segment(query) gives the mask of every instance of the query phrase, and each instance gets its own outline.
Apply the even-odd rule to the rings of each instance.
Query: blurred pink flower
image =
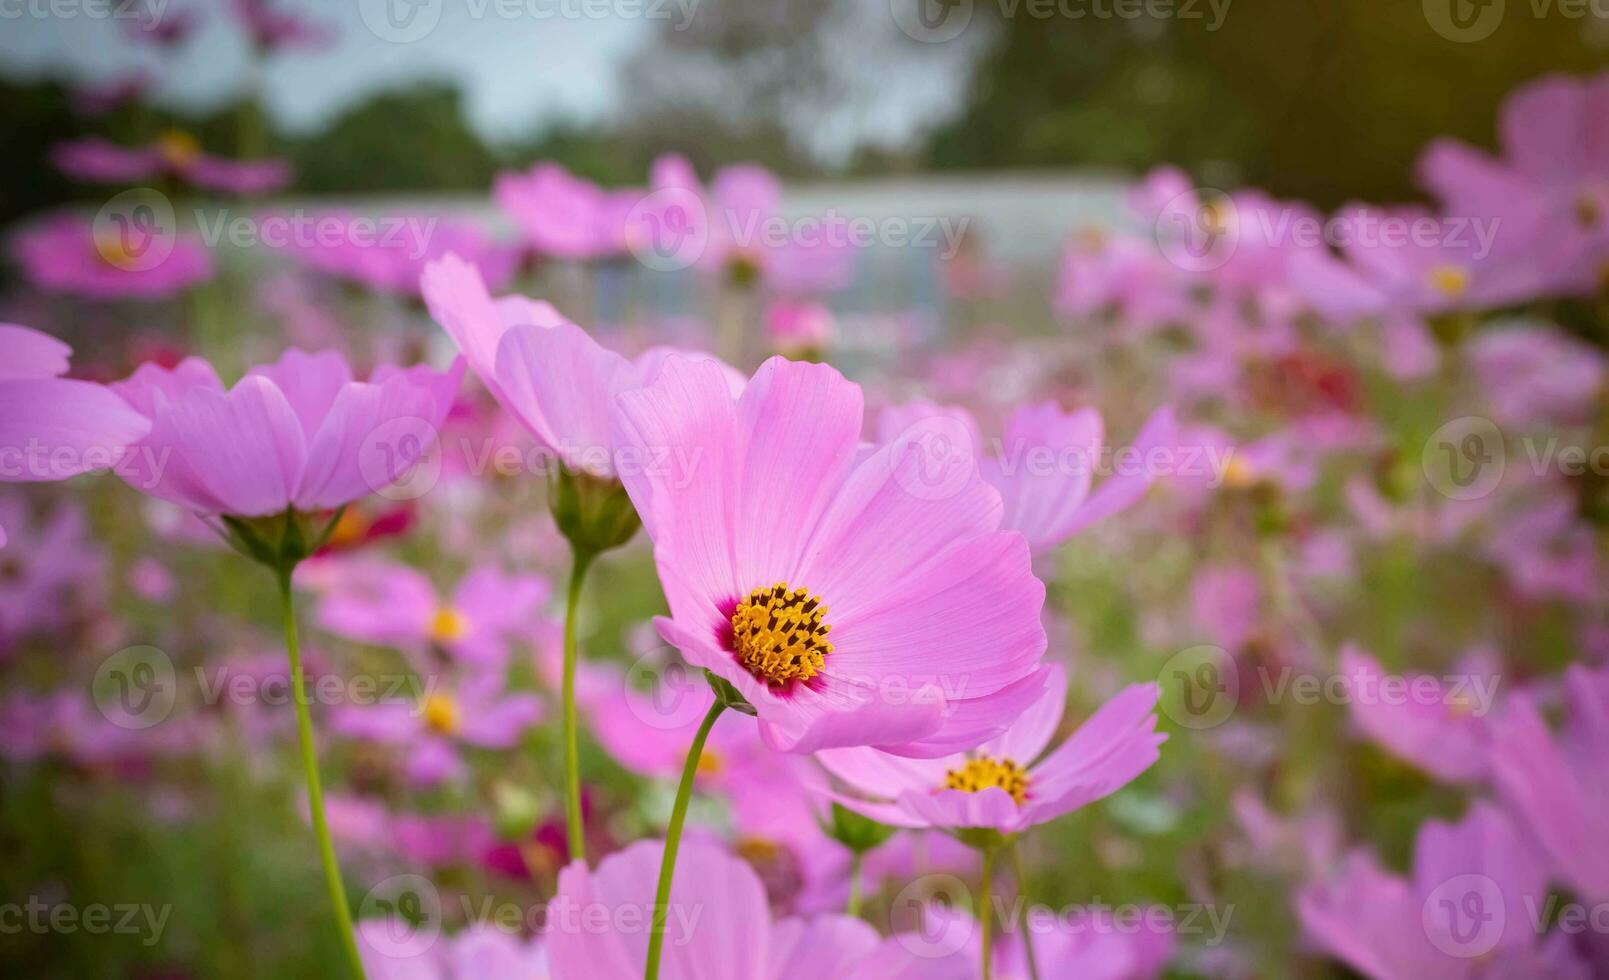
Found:
[[[460,361],[445,373],[418,366],[411,368],[381,367],[368,382],[355,381],[346,359],[332,352],[309,354],[291,347],[274,364],[257,366],[227,391],[208,362],[190,357],[171,370],[148,363],[109,388],[153,424],[119,474],[136,489],[202,514],[243,517],[279,514],[290,508],[306,512],[335,509],[387,486],[427,451],[453,399],[463,368]]]
[[[539,163],[527,172],[504,172],[497,177],[492,190],[495,203],[514,219],[524,240],[542,256],[569,261],[588,261],[616,257],[626,251],[626,216],[646,193],[639,190],[608,191],[591,182],[574,176],[556,163]]]
[[[1262,623],[1262,586],[1257,572],[1249,567],[1237,565],[1202,566],[1196,573],[1191,590],[1192,618],[1203,639],[1233,653],[1242,649]]]
[[[456,936],[439,938],[424,944],[421,927],[405,920],[371,919],[357,923],[358,943],[366,976],[372,980],[547,980],[558,975],[549,972],[546,952],[537,939],[523,940],[494,925],[477,924]]]
[[[421,278],[435,262],[445,256],[466,256],[497,289],[510,282],[518,264],[518,251],[490,237],[477,223],[421,214],[391,213],[371,217],[337,209],[308,216],[283,244],[293,259],[303,266],[331,278],[382,293],[417,299],[421,294]]]
[[[1491,741],[1489,713],[1494,706],[1480,701],[1494,694],[1501,677],[1494,664],[1466,659],[1456,675],[1462,683],[1448,684],[1434,675],[1386,675],[1377,661],[1356,646],[1347,645],[1340,654],[1340,673],[1347,678],[1351,695],[1348,708],[1354,723],[1370,740],[1437,779],[1453,783],[1481,782],[1486,778]]]
[[[316,50],[333,46],[338,36],[336,29],[328,24],[311,20],[299,13],[286,8],[282,0],[231,0],[230,9],[252,46],[259,51],[270,54],[294,50]]]
[[[1609,852],[1601,844],[1609,830],[1609,775],[1603,763],[1609,756],[1609,671],[1574,665],[1566,673],[1567,722],[1557,737],[1550,734],[1534,698],[1528,694],[1513,694],[1495,735],[1492,762],[1494,780],[1504,801],[1521,817],[1546,854],[1552,879],[1567,884],[1589,903],[1609,900]]]
[[[0,553],[0,661],[19,638],[36,630],[65,627],[72,597],[87,598],[98,587],[103,565],[100,549],[91,538],[81,509],[65,501],[37,521],[30,517],[24,500],[14,493],[0,494],[0,543],[7,545]]]
[[[192,136],[184,132],[170,131],[145,148],[129,148],[95,137],[56,144],[52,151],[52,159],[63,173],[80,181],[123,184],[147,182],[171,176],[201,189],[246,195],[271,193],[288,185],[292,175],[290,164],[284,160],[272,159],[245,161],[205,154]]]
[[[1022,536],[1000,531],[1000,495],[975,476],[941,494],[926,493],[912,461],[885,447],[857,461],[862,419],[862,392],[831,367],[770,359],[736,399],[719,365],[671,356],[653,383],[618,396],[616,424],[622,443],[644,454],[659,446],[678,446],[694,464],[636,468],[620,474],[654,543],[659,576],[673,615],[655,621],[662,635],[693,664],[719,674],[755,706],[768,745],[797,753],[847,745],[877,745],[903,754],[944,755],[997,733],[1043,690],[1043,586],[1032,574]],[[944,688],[964,677],[964,689]]]
[[[537,616],[551,594],[547,580],[534,575],[507,575],[495,565],[481,565],[468,571],[450,596],[439,594],[427,575],[406,565],[375,559],[307,563],[298,573],[298,584],[311,587],[320,595],[314,618],[321,628],[342,637],[364,643],[398,647],[420,654],[434,644],[465,664],[501,670],[508,662],[509,642]]]
[[[822,303],[817,302],[777,299],[768,304],[765,311],[765,334],[771,349],[786,356],[797,357],[804,354],[820,354],[831,344],[836,334],[836,322],[831,310]]]
[[[1365,850],[1354,851],[1336,873],[1314,880],[1299,891],[1295,906],[1304,931],[1317,947],[1373,980],[1474,980],[1481,977],[1587,978],[1561,933],[1541,943],[1532,919],[1547,896],[1541,863],[1517,829],[1493,804],[1476,803],[1457,825],[1433,821],[1422,826],[1415,844],[1412,873],[1407,879],[1390,874]]]
[[[1605,357],[1599,348],[1568,336],[1562,330],[1547,324],[1520,324],[1508,327],[1497,325],[1474,336],[1467,349],[1470,367],[1500,424],[1526,429],[1541,425],[1573,425],[1591,421],[1604,386],[1606,373]]]
[[[805,980],[808,976],[853,980],[971,980],[977,972],[976,960],[957,953],[936,956],[922,936],[883,938],[865,921],[841,915],[772,921],[761,880],[747,864],[702,841],[691,838],[682,845],[680,858],[697,874],[682,873],[673,880],[660,977],[664,980]],[[550,905],[546,942],[555,980],[634,980],[642,974],[647,952],[651,903],[664,845],[657,841],[640,841],[603,859],[594,870],[577,861],[560,874],[558,895]],[[605,910],[609,928],[599,930],[586,923],[600,921],[593,909]]]
[[[826,769],[858,794],[833,797],[843,805],[883,824],[915,828],[992,828],[1008,834],[1047,822],[1105,797],[1133,781],[1156,761],[1165,735],[1157,735],[1154,708],[1160,692],[1155,684],[1128,686],[1094,714],[1060,746],[1041,758],[1060,724],[1066,700],[1066,672],[1058,665],[1050,668],[1049,688],[999,735],[966,752],[932,759],[903,759],[865,747],[826,750],[816,756]]]
[[[74,111],[85,116],[101,116],[138,101],[151,89],[153,82],[151,75],[143,69],[137,69],[102,81],[85,84],[75,88],[72,93],[71,102]]]
[[[165,4],[149,9],[139,8],[135,19],[126,23],[124,33],[129,39],[171,52],[189,40],[203,24],[206,18],[202,7],[195,5],[180,7]]]
[[[1132,906],[1124,910],[1125,917],[1131,910],[1138,918],[1119,918],[1109,909],[1071,907],[1057,911],[1044,928],[1001,930],[994,947],[992,976],[998,980],[1028,980],[1032,975],[1024,943],[1031,938],[1038,976],[1090,980],[1154,980],[1161,976],[1174,954],[1176,942],[1170,925],[1174,912],[1168,907]],[[969,957],[981,955],[980,940],[975,935],[968,945]]]
[[[74,294],[92,300],[165,299],[212,278],[215,271],[211,254],[195,236],[179,234],[167,239],[156,237],[132,247],[120,236],[100,234],[89,219],[69,214],[57,214],[15,231],[10,240],[11,251],[29,282],[47,292]],[[171,241],[171,252],[154,259],[148,248],[161,248],[164,241]]]
[[[1064,413],[1053,401],[1017,408],[1008,420],[1003,438],[995,443],[996,453],[988,453],[975,421],[965,409],[915,402],[884,410],[878,417],[878,443],[925,458],[925,465],[943,470],[975,462],[983,479],[1000,492],[1004,506],[1003,527],[1023,533],[1035,553],[1047,551],[1095,523],[1122,512],[1139,501],[1157,477],[1157,455],[1173,452],[1175,421],[1170,407],[1159,408],[1142,426],[1131,447],[1114,451],[1109,459],[1116,471],[1091,493],[1092,478],[1106,463],[1103,419],[1093,407]],[[971,438],[971,460],[966,446],[951,445],[951,433]],[[936,417],[951,419],[960,427],[927,421]]]

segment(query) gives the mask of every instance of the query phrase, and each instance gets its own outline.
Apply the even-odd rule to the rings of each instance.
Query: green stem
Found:
[[[847,908],[847,914],[853,917],[859,915],[862,901],[862,877],[865,852],[857,849],[853,854],[850,872],[850,891]]]
[[[657,980],[664,941],[664,933],[668,917],[671,887],[683,824],[705,742],[714,723],[727,705],[721,698],[717,697],[696,733],[687,755],[667,829],[653,912],[649,946],[644,976],[646,980]]]
[[[304,674],[301,659],[291,583],[291,570],[287,568],[279,572],[285,640],[290,665],[301,758],[306,780],[310,813],[319,846],[324,875],[343,944],[353,976],[364,980],[365,974],[357,945],[349,907],[326,818]]]
[[[992,910],[991,887],[996,847],[987,845],[982,851],[982,868],[980,886],[980,905],[979,914],[981,933],[981,972],[982,980],[992,980]]]
[[[564,632],[564,651],[562,689],[563,713],[563,732],[566,766],[566,808],[569,860],[585,860],[585,833],[581,803],[577,708],[575,686],[578,655],[576,638],[577,610],[584,578],[593,558],[593,554],[575,549],[568,593]]]
[[[1028,878],[1019,847],[1014,842],[1010,848],[1018,895],[1022,902],[1024,913],[1018,927],[1022,938],[1030,980],[1040,980],[1040,974],[1037,962],[1033,936],[1030,924],[1031,905],[1028,898]]]

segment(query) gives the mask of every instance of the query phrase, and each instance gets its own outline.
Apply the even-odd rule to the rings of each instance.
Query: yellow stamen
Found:
[[[776,859],[781,853],[780,845],[768,839],[750,836],[746,836],[739,840],[736,847],[738,855],[753,864],[762,864]]]
[[[118,231],[109,229],[94,233],[93,243],[96,253],[107,264],[117,268],[128,269],[140,259],[126,245],[123,237]]]
[[[985,754],[981,754],[969,760],[962,768],[948,771],[943,788],[975,793],[990,787],[997,787],[1006,791],[1019,806],[1025,802],[1029,778],[1027,770],[1008,758],[995,759]]]
[[[178,130],[168,130],[156,139],[156,143],[164,159],[172,166],[184,166],[194,161],[202,152],[197,140],[188,133]]]
[[[1429,272],[1429,281],[1433,288],[1449,298],[1458,298],[1465,294],[1469,288],[1471,277],[1469,271],[1460,266],[1452,264],[1443,264],[1433,267]]]
[[[422,707],[422,712],[425,723],[432,730],[440,734],[451,735],[459,729],[460,713],[457,704],[447,695],[436,693],[427,697]]]
[[[339,548],[353,545],[361,541],[371,526],[371,522],[368,517],[355,507],[348,507],[343,511],[327,540],[329,546]]]
[[[767,588],[755,589],[736,609],[731,618],[736,656],[743,665],[758,678],[776,686],[812,679],[823,667],[825,658],[834,647],[823,639],[832,627],[822,620],[828,610],[818,597],[803,589],[791,590],[784,581]]]
[[[1224,471],[1224,481],[1227,486],[1238,488],[1246,488],[1257,484],[1257,476],[1252,466],[1243,458],[1237,455],[1231,454]]]
[[[430,626],[430,638],[437,643],[451,643],[463,638],[468,629],[467,619],[458,611],[450,607],[443,607],[435,613]]]
[[[697,774],[701,776],[711,776],[719,774],[724,768],[724,761],[718,753],[706,748],[699,759],[697,766]]]

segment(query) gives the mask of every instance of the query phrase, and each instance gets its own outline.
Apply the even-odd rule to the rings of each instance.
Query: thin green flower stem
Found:
[[[304,673],[301,659],[291,583],[291,571],[287,568],[279,573],[284,635],[290,666],[297,720],[299,746],[306,781],[310,814],[318,842],[324,875],[337,924],[352,974],[359,980],[364,980],[365,974],[359,953],[349,906],[326,817]]]
[[[981,972],[982,980],[992,980],[992,910],[991,887],[994,868],[994,860],[997,848],[991,845],[982,848],[982,866],[980,886],[980,901],[979,916],[981,932]]]
[[[1040,980],[1033,935],[1029,923],[1031,907],[1029,901],[1028,878],[1019,846],[1014,841],[1010,846],[1011,858],[1013,865],[1018,894],[1025,910],[1019,926],[1023,941],[1030,980]]]
[[[646,980],[657,980],[661,959],[675,865],[683,826],[695,778],[706,740],[713,725],[727,705],[718,696],[697,730],[686,759],[666,832],[663,857],[659,875],[649,937],[649,945],[644,976]]]
[[[578,720],[575,685],[578,655],[576,637],[578,604],[585,576],[593,558],[592,554],[575,550],[568,591],[564,633],[564,650],[562,688],[563,716],[563,736],[565,745],[566,781],[566,814],[569,860],[585,860],[585,832],[581,804]]]
[[[850,891],[846,913],[852,917],[859,916],[862,902],[862,884],[863,866],[865,855],[864,851],[857,850],[853,853],[850,871]]]

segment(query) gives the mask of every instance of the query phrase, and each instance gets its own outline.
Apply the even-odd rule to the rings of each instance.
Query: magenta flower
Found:
[[[699,873],[679,876],[671,890],[661,978],[668,980],[802,980],[824,976],[858,980],[970,980],[977,974],[975,960],[958,954],[935,955],[923,937],[899,935],[884,940],[866,921],[840,915],[772,921],[762,881],[746,863],[705,842],[690,839],[681,849],[684,857]],[[577,861],[561,872],[544,937],[555,979],[634,980],[642,975],[648,947],[649,908],[663,848],[659,841],[640,841],[603,859],[595,870]]]
[[[679,461],[620,474],[650,536],[672,617],[656,621],[661,634],[691,662],[724,678],[756,708],[768,745],[796,753],[847,745],[875,745],[905,754],[942,755],[1001,732],[1011,715],[1042,692],[1045,637],[1039,618],[1044,590],[1029,568],[1028,550],[1020,535],[999,531],[1000,495],[975,476],[945,495],[929,494],[916,471],[921,463],[885,447],[856,461],[863,415],[861,390],[829,366],[770,359],[736,399],[719,365],[671,356],[651,385],[619,395],[616,426],[621,444],[647,460],[660,447],[674,447]]]
[[[205,20],[203,9],[197,5],[178,8],[166,6],[150,10],[140,10],[134,20],[126,23],[125,35],[132,40],[171,52],[185,43],[201,27]]]
[[[99,234],[89,219],[61,213],[14,232],[10,249],[26,278],[37,287],[48,292],[73,294],[93,300],[166,299],[214,276],[212,256],[197,238],[183,234],[168,238],[133,235]],[[172,245],[164,256],[164,242]]]
[[[1060,724],[1066,697],[1065,671],[1054,665],[1046,691],[999,735],[964,753],[929,759],[904,759],[866,747],[826,750],[817,756],[827,770],[861,795],[836,796],[840,803],[872,819],[897,827],[988,828],[1011,834],[1051,820],[1110,795],[1139,776],[1159,757],[1158,747],[1167,737],[1156,733],[1154,708],[1160,692],[1154,684],[1129,686],[1102,707],[1063,744],[1041,758]]]
[[[497,566],[480,566],[469,571],[450,596],[439,594],[426,575],[408,566],[379,560],[354,560],[322,568],[320,563],[302,565],[299,582],[310,584],[322,594],[314,618],[324,630],[358,642],[398,647],[419,655],[435,645],[463,663],[490,669],[502,669],[508,661],[509,642],[526,628],[550,596],[547,580],[531,575],[506,575]]]
[[[74,595],[83,592],[86,598],[96,597],[103,572],[101,553],[89,536],[83,512],[78,507],[63,503],[37,521],[31,520],[22,497],[9,493],[0,497],[0,546],[8,546],[0,555],[0,661],[20,637],[37,630],[66,628]]]
[[[145,148],[129,148],[96,137],[57,144],[52,151],[53,162],[67,176],[86,182],[123,184],[143,182],[172,177],[201,189],[247,195],[271,193],[288,185],[292,175],[290,164],[285,160],[272,159],[245,161],[205,154],[190,134],[171,130]]]
[[[497,205],[513,218],[525,241],[542,256],[571,261],[586,261],[611,258],[623,253],[626,247],[625,226],[627,215],[643,195],[641,191],[608,191],[587,180],[575,177],[558,164],[540,162],[528,172],[507,172],[497,176],[492,195]]]
[[[1567,883],[1587,901],[1599,902],[1609,899],[1609,854],[1602,846],[1605,832],[1609,832],[1609,777],[1603,764],[1609,744],[1609,672],[1574,665],[1566,673],[1567,724],[1558,738],[1551,736],[1536,704],[1527,694],[1511,696],[1495,737],[1491,764],[1496,784],[1504,800],[1525,822],[1546,853],[1553,878]]]
[[[1585,977],[1569,948],[1568,936],[1561,934],[1539,943],[1532,911],[1545,906],[1546,893],[1540,861],[1510,821],[1491,804],[1477,802],[1460,823],[1427,822],[1416,839],[1411,876],[1404,878],[1388,873],[1367,851],[1354,852],[1337,873],[1304,886],[1295,907],[1305,933],[1317,947],[1373,980],[1472,980],[1483,977]]]
[[[98,82],[89,83],[74,89],[71,96],[71,104],[75,112],[85,116],[101,116],[138,101],[149,91],[153,83],[151,75],[142,68]]]
[[[255,367],[231,388],[225,389],[209,363],[190,357],[171,370],[148,363],[110,388],[152,424],[122,476],[138,489],[201,514],[249,517],[335,509],[387,486],[423,457],[450,407],[464,367],[458,362],[445,374],[425,368],[380,368],[368,382],[355,381],[346,360],[334,352],[310,354],[291,348],[274,364]]]
[[[1455,139],[1438,140],[1425,151],[1417,165],[1421,183],[1441,200],[1448,213],[1495,218],[1510,229],[1504,237],[1513,239],[1508,260],[1528,265],[1560,291],[1585,294],[1597,288],[1603,259],[1609,255],[1609,190],[1602,177],[1609,169],[1609,152],[1600,136],[1609,103],[1609,72],[1585,79],[1554,75],[1534,81],[1511,94],[1501,109],[1498,131],[1503,155],[1497,159]]]
[[[477,925],[451,938],[436,938],[427,943],[427,935],[413,923],[370,918],[357,925],[358,943],[368,980],[549,980],[547,954],[536,939],[523,940],[492,925]]]
[[[293,233],[286,245],[291,256],[302,265],[328,277],[379,292],[415,299],[421,295],[421,278],[431,264],[447,255],[463,255],[476,264],[496,288],[512,279],[519,259],[515,250],[489,237],[477,223],[417,214],[392,213],[376,217],[358,215],[344,211],[330,211],[313,216],[305,231]]]
[[[570,470],[609,480],[616,476],[617,452],[609,426],[613,394],[646,381],[671,352],[664,348],[651,349],[632,362],[601,345],[547,303],[514,294],[493,300],[477,267],[452,254],[427,266],[420,287],[432,315],[446,330],[494,398]],[[739,374],[721,364],[727,385],[735,391],[744,383]]]
[[[1479,701],[1494,692],[1499,676],[1493,669],[1460,671],[1470,686],[1455,690],[1431,675],[1388,676],[1371,656],[1351,644],[1341,650],[1341,674],[1347,677],[1352,695],[1349,707],[1354,724],[1369,738],[1393,754],[1440,780],[1457,784],[1485,780],[1491,746],[1490,723],[1486,715],[1493,705]],[[1476,668],[1480,665],[1466,662],[1466,667]]]
[[[1175,953],[1175,938],[1162,915],[1173,915],[1170,908],[1139,908],[1140,919],[1119,921],[1111,911],[1096,907],[1061,910],[1048,928],[1031,930],[1034,960],[1040,977],[1086,978],[1090,980],[1153,980],[1160,977]],[[1029,980],[1031,975],[1023,931],[1004,931],[995,939],[992,980]],[[969,958],[974,958],[980,953],[976,937],[968,942]]]
[[[972,453],[983,479],[999,491],[1004,504],[1003,527],[1023,533],[1035,553],[1047,551],[1095,523],[1122,512],[1140,500],[1156,478],[1160,455],[1172,453],[1176,429],[1171,407],[1160,408],[1145,422],[1131,447],[1112,456],[1114,474],[1092,492],[1093,476],[1104,465],[1104,425],[1100,415],[1093,407],[1065,413],[1052,401],[1016,409],[1008,420],[1004,437],[994,444],[995,453],[987,453],[976,423],[965,409],[915,402],[882,412],[878,421],[878,442],[926,457],[929,467],[945,468],[969,464],[966,444],[956,445],[963,436],[970,438]]]
[[[337,31],[330,25],[310,20],[298,12],[286,9],[280,0],[231,0],[231,11],[254,48],[268,54],[292,50],[317,50],[331,46],[337,38]]]
[[[1600,349],[1571,337],[1554,326],[1538,323],[1486,329],[1472,339],[1466,352],[1472,369],[1500,424],[1524,428],[1550,424],[1574,426],[1591,420],[1607,376],[1605,358]]]
[[[0,482],[34,482],[62,480],[85,472],[112,467],[149,432],[150,422],[107,389],[91,382],[61,378],[67,371],[71,348],[52,337],[26,327],[0,323],[0,346],[8,355],[0,370]],[[0,525],[0,548],[5,544],[5,528]]]
[[[1064,252],[1059,266],[1054,303],[1057,314],[1069,318],[1084,318],[1114,313],[1120,316],[1124,325],[1141,332],[1188,321],[1197,305],[1191,293],[1198,283],[1185,270],[1168,261],[1153,241],[1129,236],[1111,236],[1094,231],[1077,236]]]
[[[1196,572],[1190,595],[1193,622],[1208,641],[1230,652],[1240,651],[1252,637],[1262,622],[1262,589],[1260,579],[1254,569],[1238,565],[1204,566]]]
[[[816,302],[779,299],[768,304],[765,311],[765,333],[771,349],[787,356],[818,355],[829,347],[836,335],[836,322],[831,310],[822,303]]]

